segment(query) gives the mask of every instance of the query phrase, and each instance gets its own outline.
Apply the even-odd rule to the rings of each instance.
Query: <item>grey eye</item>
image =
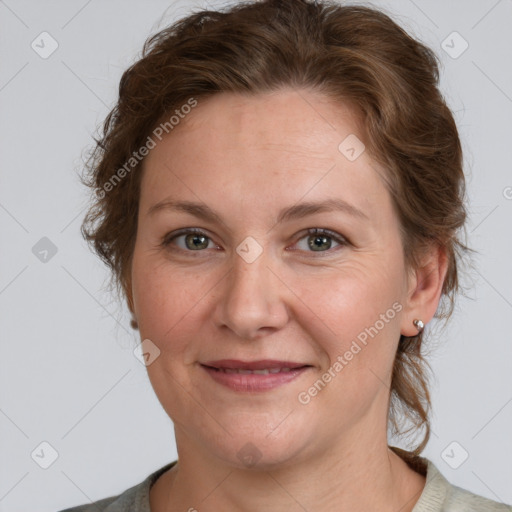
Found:
[[[302,237],[296,244],[299,249],[308,252],[326,252],[333,248],[333,242],[339,246],[347,245],[346,243],[340,235],[326,231],[325,229],[314,228],[309,230],[309,233]]]
[[[208,248],[209,242],[210,242],[209,238],[204,235],[195,233],[189,233],[191,234],[181,235],[176,238],[176,240],[182,237],[184,237],[186,249],[193,250],[199,250]]]

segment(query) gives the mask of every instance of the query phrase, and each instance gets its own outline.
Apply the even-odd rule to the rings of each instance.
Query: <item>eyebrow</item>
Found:
[[[339,198],[333,198],[318,202],[305,202],[286,207],[279,212],[276,223],[278,224],[295,219],[303,218],[313,214],[336,211],[340,211],[360,219],[369,220],[369,218],[364,212],[353,205]],[[205,204],[197,202],[185,201],[178,201],[166,199],[150,207],[147,212],[147,215],[154,215],[156,212],[168,210],[182,212],[190,214],[207,221],[223,223],[222,218],[214,211]]]

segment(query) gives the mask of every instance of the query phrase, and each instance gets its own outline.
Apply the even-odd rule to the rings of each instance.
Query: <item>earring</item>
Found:
[[[418,333],[420,333],[422,332],[424,328],[424,324],[422,320],[418,319],[414,319],[413,322],[418,331]]]
[[[130,327],[131,325],[132,329],[137,330],[138,328],[138,324],[137,322],[133,317],[130,322]]]

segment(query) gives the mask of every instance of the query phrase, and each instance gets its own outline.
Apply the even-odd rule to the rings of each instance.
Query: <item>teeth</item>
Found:
[[[282,368],[262,369],[258,370],[238,369],[227,368],[223,369],[222,368],[218,371],[222,371],[228,374],[232,374],[236,373],[241,374],[256,374],[260,375],[275,374],[281,372],[290,372],[291,368]]]

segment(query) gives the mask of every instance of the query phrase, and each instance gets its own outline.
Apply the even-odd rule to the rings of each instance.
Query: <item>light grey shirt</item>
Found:
[[[451,484],[447,480],[430,460],[423,457],[419,457],[421,463],[426,466],[426,484],[412,512],[512,512],[512,506],[488,499]],[[152,485],[162,474],[174,465],[178,461],[173,461],[149,475],[144,481],[128,489],[119,495],[110,497],[91,503],[66,509],[59,512],[151,512],[149,498],[149,492]]]

